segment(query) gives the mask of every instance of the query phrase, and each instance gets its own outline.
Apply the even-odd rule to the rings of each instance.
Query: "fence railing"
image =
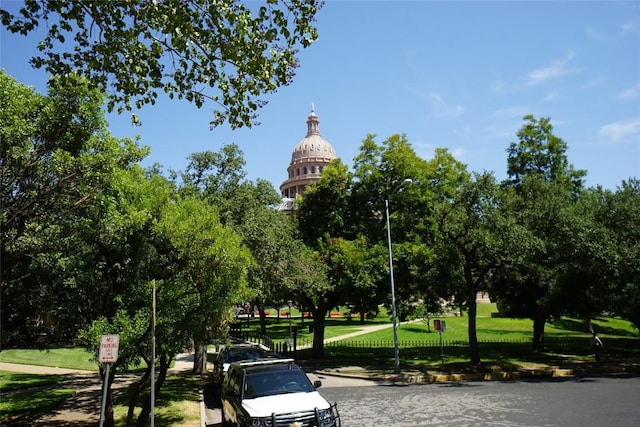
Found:
[[[268,336],[239,330],[231,330],[231,336],[241,340],[260,344],[281,355],[295,358],[298,351],[306,352],[312,345],[312,341],[299,338],[295,332],[291,340],[277,341]],[[328,354],[354,355],[365,354],[367,350],[381,350],[395,347],[392,340],[353,340],[325,342],[324,349],[328,350]],[[573,354],[587,354],[591,351],[590,346],[590,337],[552,337],[546,336],[544,340],[544,347],[552,351]],[[398,340],[398,348],[403,349],[411,349],[420,354],[421,349],[428,350],[444,348],[459,352],[469,347],[469,342],[465,340],[429,339],[425,340]],[[481,351],[485,349],[497,352],[506,351],[530,351],[533,344],[532,339],[522,338],[518,339],[479,340],[478,344]],[[606,340],[605,346],[608,352],[623,353],[633,352],[640,353],[640,338],[614,338]]]
[[[402,340],[398,341],[398,348],[412,348],[421,347],[425,348],[440,347],[456,348],[465,347],[469,347],[469,342],[465,340],[445,340],[434,339],[430,340]],[[375,340],[371,341],[355,340],[342,340],[324,344],[324,348],[338,348],[342,347],[359,348],[392,348],[394,345],[392,340]],[[590,338],[568,337],[549,337],[544,339],[545,346],[551,346],[555,348],[581,348],[590,346]],[[522,339],[478,340],[478,345],[481,347],[485,346],[496,347],[532,346],[533,343],[531,339],[520,338]]]
[[[291,340],[277,341],[266,335],[253,333],[248,331],[236,330],[232,329],[230,333],[231,337],[238,340],[259,344],[283,356],[290,357],[294,357],[298,349],[309,347],[311,343],[309,340],[300,338],[294,333]]]

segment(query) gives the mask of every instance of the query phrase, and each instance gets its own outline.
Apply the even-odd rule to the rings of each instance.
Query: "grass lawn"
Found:
[[[64,348],[57,348],[45,350],[29,349],[3,349],[0,353],[0,361],[2,362],[64,368],[94,371],[98,372],[98,363],[90,361],[91,355],[84,350],[84,348],[78,347],[66,347]]]
[[[76,393],[72,390],[56,388],[62,377],[55,375],[37,375],[0,371],[0,388],[2,392],[2,399],[0,399],[0,425],[10,425],[19,421],[23,423],[35,419],[39,416],[48,412]]]
[[[156,397],[155,412],[155,422],[159,425],[182,427],[200,427],[200,401],[199,390],[204,384],[204,380],[187,373],[178,375],[168,376],[160,392]],[[126,392],[118,396],[114,404],[114,418],[116,425],[125,425],[130,394]],[[142,395],[142,399],[149,399],[148,391]],[[134,414],[136,418],[140,412],[139,406]]]
[[[372,319],[367,319],[364,323],[360,323],[359,317],[354,316],[350,318],[347,316],[348,308],[343,308],[339,311],[332,311],[332,316],[325,319],[325,333],[324,338],[327,339],[361,330],[366,326],[386,324],[391,324],[390,316],[387,312],[384,307],[380,307],[380,315]],[[280,342],[289,337],[289,331],[290,325],[289,320],[286,316],[287,309],[281,310],[281,317],[277,318],[277,313],[275,309],[269,309],[269,315],[266,319],[267,329],[267,335],[272,338],[276,342]],[[291,327],[297,331],[297,335],[299,342],[311,342],[313,339],[313,333],[309,331],[309,325],[312,325],[313,319],[309,318],[301,319],[299,310],[292,309]],[[260,326],[258,316],[249,319],[245,318],[240,318],[241,330],[256,334],[260,334]]]

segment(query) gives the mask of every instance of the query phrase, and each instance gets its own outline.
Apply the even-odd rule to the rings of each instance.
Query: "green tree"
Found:
[[[526,249],[528,257],[510,265],[509,270],[496,278],[494,290],[502,306],[514,316],[532,318],[534,326],[534,349],[539,350],[543,349],[544,326],[549,317],[568,311],[567,303],[560,297],[567,294],[570,283],[576,283],[571,277],[569,263],[579,264],[576,254],[586,226],[580,222],[578,201],[583,191],[583,178],[587,172],[583,170],[576,170],[569,162],[566,154],[567,144],[553,133],[553,127],[549,118],[536,119],[531,115],[526,115],[524,124],[517,134],[519,141],[511,143],[508,149],[507,168],[508,178],[503,185],[514,190],[515,203],[510,208],[519,225],[529,230],[529,245]]]
[[[43,96],[20,84],[0,70],[0,151],[1,206],[0,231],[2,246],[1,284],[2,290],[2,345],[22,345],[35,342],[36,337],[46,337],[46,341],[70,341],[80,327],[91,321],[93,314],[102,307],[96,294],[99,289],[89,279],[95,279],[94,271],[101,271],[102,264],[93,264],[91,256],[83,257],[83,251],[94,253],[90,243],[103,228],[94,226],[95,218],[109,218],[110,198],[119,172],[127,170],[149,152],[128,139],[118,140],[109,135],[101,108],[103,97],[84,80],[72,74],[49,80],[49,96]]]
[[[335,159],[324,169],[321,179],[306,188],[303,199],[296,214],[301,236],[305,244],[316,249],[319,241],[326,235],[334,237],[351,235],[349,228],[349,195],[351,184],[351,177],[345,164],[339,159]]]
[[[131,174],[130,179],[120,178],[121,193],[114,201],[114,208],[106,224],[124,224],[115,235],[107,234],[97,246],[105,248],[98,255],[111,254],[111,258],[103,261],[105,273],[97,277],[97,281],[105,291],[103,295],[103,316],[97,317],[83,335],[89,340],[88,347],[97,356],[95,338],[105,333],[117,333],[125,325],[139,325],[125,330],[132,330],[126,342],[130,347],[113,366],[112,376],[121,368],[139,359],[145,360],[146,366],[129,396],[129,409],[127,425],[133,425],[136,406],[142,408],[137,419],[137,426],[147,421],[150,409],[149,400],[145,398],[143,390],[148,390],[152,366],[159,365],[155,391],[159,395],[169,367],[176,354],[193,342],[197,349],[206,344],[228,319],[231,307],[244,298],[247,267],[250,263],[250,257],[240,238],[232,229],[221,224],[217,210],[197,196],[180,197],[176,195],[173,186],[159,176],[145,177],[140,168],[137,175]],[[152,297],[152,283],[157,284],[157,319],[154,332],[151,315]],[[155,336],[156,358],[151,357],[151,336]],[[194,371],[201,364],[194,363]],[[124,235],[123,239],[115,239],[119,235]]]
[[[553,134],[553,128],[550,118],[544,118],[537,119],[532,115],[527,115],[522,119],[526,122],[517,133],[518,142],[511,142],[507,150],[507,170],[508,178],[505,183],[511,186],[518,187],[526,176],[537,174],[541,175],[545,181],[556,182],[570,187],[576,192],[584,186],[583,178],[587,172],[583,170],[576,170],[568,161],[566,154],[568,146],[562,139]]]
[[[156,226],[164,237],[170,240],[176,258],[176,275],[168,280],[168,291],[172,285],[181,289],[173,303],[169,302],[170,308],[179,302],[184,306],[173,315],[178,316],[177,324],[193,339],[196,350],[196,359],[194,363],[194,373],[202,375],[206,373],[206,346],[226,322],[231,308],[236,304],[245,300],[247,271],[252,261],[250,253],[243,245],[241,236],[236,233],[233,228],[221,224],[217,210],[199,197],[187,197],[168,204],[164,207],[161,219]]]
[[[252,293],[252,304],[258,307],[262,334],[266,334],[266,317],[264,308],[268,304],[292,299],[285,284],[295,265],[298,261],[299,254],[297,248],[301,243],[296,238],[295,224],[284,212],[280,212],[265,204],[256,205],[246,204],[242,220],[236,227],[237,231],[243,238],[244,244],[249,248],[255,262],[250,266],[249,277]],[[260,197],[252,197],[253,202]],[[255,192],[261,191],[256,186]]]
[[[398,284],[396,288],[398,315],[402,319],[407,318],[419,301],[433,308],[440,305],[440,298],[449,299],[450,281],[442,281],[443,276],[438,277],[434,268],[437,261],[435,249],[436,222],[434,216],[434,208],[440,200],[450,199],[463,180],[467,179],[466,166],[457,160],[445,149],[436,149],[432,159],[425,160],[416,155],[405,135],[394,135],[380,144],[376,143],[373,135],[367,135],[355,160],[354,173],[355,177],[351,200],[353,228],[386,249],[387,244],[386,227],[384,223],[385,199],[389,202],[390,220],[394,266],[394,275]],[[388,277],[378,285],[380,289],[389,289]],[[411,185],[401,185],[405,179],[412,179]],[[377,302],[390,302],[389,293],[386,298]]]
[[[180,187],[183,193],[197,193],[211,200],[212,204],[217,205],[226,204],[233,196],[241,182],[246,176],[244,154],[236,144],[229,144],[222,147],[219,152],[206,151],[193,153],[187,157],[189,162],[184,172],[180,173],[181,183]],[[225,207],[224,211],[229,209]]]
[[[499,188],[493,176],[487,172],[481,175],[475,175],[467,182],[462,185],[451,199],[441,201],[436,208],[437,225],[442,241],[439,247],[445,250],[439,255],[442,261],[439,266],[449,271],[453,280],[462,278],[464,303],[468,311],[468,329],[471,364],[477,365],[481,362],[476,329],[476,296],[479,291],[487,291],[489,287],[489,279],[492,273],[503,261],[501,250],[500,239],[506,237],[507,233],[512,232],[500,216],[500,199]],[[455,276],[451,272],[456,272]]]
[[[108,104],[109,112],[118,104],[118,111],[155,103],[160,90],[172,97],[184,98],[200,108],[207,100],[217,104],[211,123],[213,127],[227,120],[233,127],[250,126],[254,122],[256,110],[264,104],[259,97],[291,82],[298,63],[296,56],[299,48],[311,45],[318,37],[313,22],[321,3],[315,0],[289,2],[270,0],[259,6],[232,0],[217,1],[203,0],[150,2],[141,0],[125,2],[71,2],[26,0],[18,15],[0,8],[1,23],[11,32],[26,35],[46,23],[46,35],[38,45],[41,54],[32,58],[31,64],[54,75],[65,75],[74,70],[99,85],[100,89],[111,94]]]
[[[588,236],[593,236],[588,227],[590,221],[586,220],[570,189],[561,183],[546,181],[541,175],[532,175],[524,178],[518,192],[512,192],[512,199],[504,204],[505,209],[514,219],[518,227],[525,230],[520,235],[520,247],[511,254],[511,261],[498,273],[494,277],[491,290],[504,314],[514,317],[525,317],[533,319],[533,349],[541,351],[544,347],[544,331],[546,320],[573,311],[578,311],[580,304],[586,300],[580,296],[589,287],[573,273],[579,272],[588,258],[580,245],[589,244]]]
[[[640,179],[633,178],[622,182],[615,192],[598,189],[596,193],[599,201],[598,208],[596,215],[597,221],[609,230],[611,242],[614,249],[608,253],[608,270],[607,283],[602,289],[601,293],[608,301],[606,308],[634,323],[636,327],[640,330],[640,268],[640,226],[638,222],[640,215]]]
[[[299,229],[302,240],[306,245],[317,253],[317,257],[327,266],[326,279],[315,283],[310,283],[299,276],[293,284],[293,289],[298,293],[300,300],[313,314],[314,330],[313,351],[314,357],[322,357],[324,338],[324,319],[329,310],[340,302],[343,295],[345,282],[341,278],[341,273],[334,268],[333,250],[340,250],[339,242],[346,239],[345,235],[349,235],[349,218],[348,199],[350,188],[350,176],[345,165],[337,158],[324,168],[322,176],[320,180],[306,187],[302,200],[296,215]],[[301,268],[307,267],[315,271],[321,270],[314,265],[312,257]]]

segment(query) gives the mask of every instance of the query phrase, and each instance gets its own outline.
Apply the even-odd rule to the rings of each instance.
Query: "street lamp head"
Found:
[[[394,193],[400,192],[406,184],[407,185],[414,183],[412,182],[414,181],[410,178],[405,178],[395,189],[393,192]]]

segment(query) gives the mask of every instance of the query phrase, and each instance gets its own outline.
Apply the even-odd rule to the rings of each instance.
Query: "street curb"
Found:
[[[339,377],[361,379],[383,382],[411,384],[416,383],[444,383],[466,381],[512,381],[530,378],[555,378],[591,376],[618,376],[622,375],[635,376],[640,375],[640,370],[634,368],[616,367],[618,368],[594,369],[574,369],[558,368],[524,369],[513,372],[502,372],[455,374],[379,374],[368,372],[364,373],[356,372],[342,372],[338,370],[315,370],[315,374]]]

